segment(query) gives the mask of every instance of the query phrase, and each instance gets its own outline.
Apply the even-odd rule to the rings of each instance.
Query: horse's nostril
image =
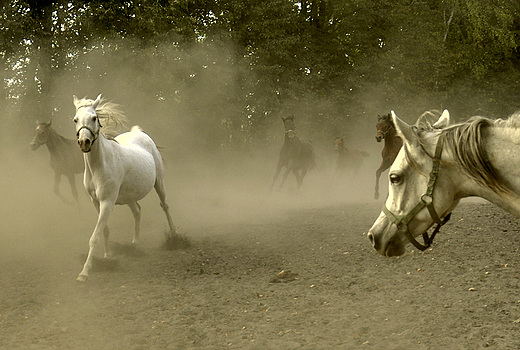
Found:
[[[370,231],[367,235],[368,238],[374,248],[377,249],[377,244],[376,240],[374,236]]]

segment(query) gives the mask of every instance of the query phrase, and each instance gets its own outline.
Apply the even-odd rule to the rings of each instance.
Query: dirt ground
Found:
[[[294,193],[294,179],[289,179],[286,189],[269,194],[267,190],[275,159],[256,177],[266,179],[259,187],[227,174],[221,184],[209,183],[200,172],[191,184],[181,178],[171,164],[167,184],[172,214],[180,231],[191,240],[191,248],[166,252],[161,248],[166,222],[154,192],[143,200],[142,239],[138,255],[120,254],[115,269],[93,271],[87,284],[76,282],[97,216],[85,193],[81,192],[81,209],[61,203],[52,193],[52,174],[47,162],[46,150],[16,154],[17,162],[3,153],[0,246],[0,349],[375,349],[520,349],[520,240],[518,220],[490,204],[480,201],[464,201],[454,212],[450,223],[443,227],[432,248],[423,253],[410,246],[403,257],[389,258],[376,255],[365,235],[380,211],[381,201],[372,200],[372,183],[339,185],[337,180],[323,181],[320,172],[310,173],[299,195]],[[117,207],[110,220],[114,248],[130,242],[133,222],[129,209]],[[70,195],[66,184],[62,183],[63,194]],[[372,182],[373,167],[365,173]],[[276,278],[282,270],[289,278]]]

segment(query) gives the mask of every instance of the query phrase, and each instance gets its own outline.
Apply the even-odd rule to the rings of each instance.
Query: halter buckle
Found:
[[[421,201],[426,205],[431,205],[433,203],[433,199],[432,195],[427,194],[423,194],[421,197]]]

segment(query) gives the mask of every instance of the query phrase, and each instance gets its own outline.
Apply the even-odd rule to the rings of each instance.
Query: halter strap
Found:
[[[443,225],[448,222],[451,216],[451,212],[441,220],[433,205],[433,194],[434,188],[438,175],[442,151],[443,139],[439,138],[436,147],[432,169],[429,175],[429,179],[426,192],[421,196],[421,200],[407,215],[394,215],[386,206],[386,204],[383,205],[382,210],[390,221],[404,234],[415,247],[422,251],[426,250],[431,244],[435,236]],[[425,207],[427,208],[433,221],[438,224],[430,237],[426,231],[422,234],[424,242],[424,245],[421,244],[413,237],[408,228],[408,223]]]
[[[94,140],[93,138],[92,143],[97,140],[99,136],[99,132],[97,133],[94,132],[90,127],[86,126],[81,126],[78,130],[76,134],[76,137],[79,137],[79,134],[82,129],[86,129],[94,136]],[[100,126],[101,128],[101,125]]]
[[[389,126],[389,128],[385,131],[379,130],[378,128],[377,132],[383,134],[383,136],[386,136],[387,133],[390,132],[391,129],[394,129],[395,130],[393,126]]]

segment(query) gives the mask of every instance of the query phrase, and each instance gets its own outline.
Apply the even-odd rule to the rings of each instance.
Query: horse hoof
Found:
[[[378,200],[379,198],[379,194],[375,194],[374,197],[375,200]]]
[[[76,281],[81,282],[86,282],[88,279],[88,275],[81,275],[81,274],[78,276]]]

